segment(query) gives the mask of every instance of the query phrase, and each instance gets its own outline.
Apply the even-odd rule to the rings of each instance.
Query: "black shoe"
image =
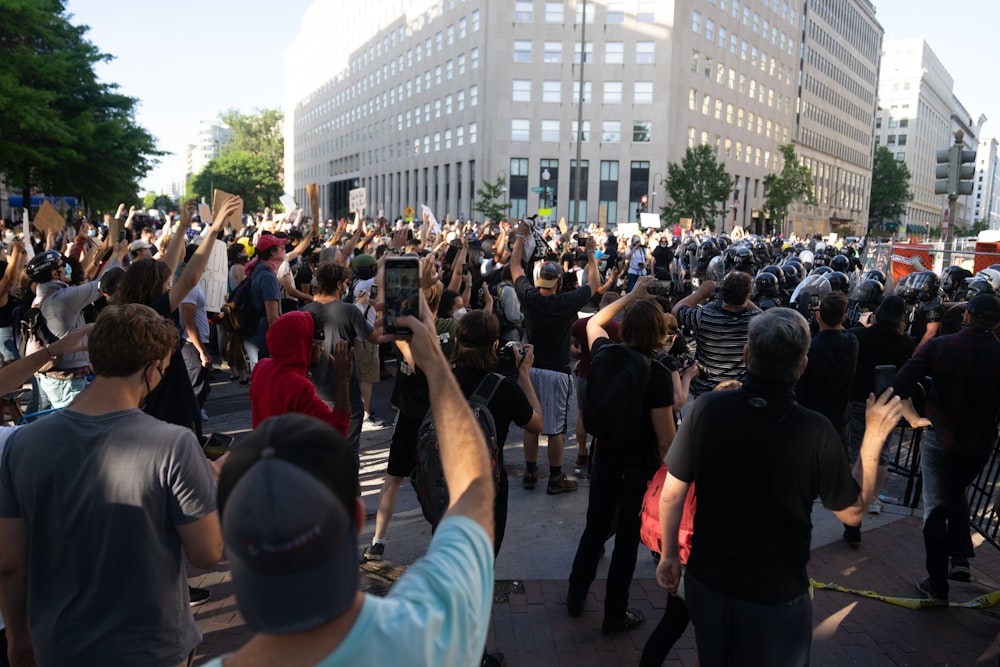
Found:
[[[366,562],[379,562],[383,560],[384,552],[384,543],[376,543],[368,546],[363,553],[363,560]]]
[[[853,549],[857,549],[860,547],[862,540],[860,526],[854,527],[845,525],[843,534],[843,538],[848,545]]]
[[[568,614],[571,618],[577,618],[581,615],[584,605],[585,600],[578,598],[570,593],[567,593],[567,597],[566,602]]]
[[[968,557],[956,556],[951,558],[951,567],[948,574],[948,579],[963,582],[969,582],[971,579],[971,572]]]
[[[577,482],[568,478],[565,474],[561,474],[555,477],[550,478],[546,488],[547,494],[552,495],[575,491],[579,488]]]
[[[632,608],[626,610],[624,617],[615,622],[611,623],[605,620],[602,626],[602,634],[609,636],[633,630],[639,626],[644,622],[644,616],[640,610]]]
[[[190,601],[189,604],[191,608],[200,606],[208,602],[211,598],[211,594],[209,590],[200,588],[192,587],[189,586],[189,597]]]
[[[930,577],[925,577],[918,581],[916,587],[929,598],[938,601],[947,602],[948,598],[948,591],[947,587],[943,589],[939,589],[933,586],[930,581]]]
[[[481,665],[483,667],[506,667],[507,664],[503,653],[497,652],[492,653],[485,653],[482,660]]]
[[[527,490],[534,490],[536,486],[538,478],[538,472],[528,472],[526,471],[523,476],[522,483],[523,488]]]

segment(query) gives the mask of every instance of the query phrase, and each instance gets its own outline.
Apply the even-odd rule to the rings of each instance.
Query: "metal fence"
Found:
[[[973,527],[989,542],[995,547],[1000,548],[1000,514],[998,514],[998,492],[1000,492],[1000,440],[994,447],[988,462],[979,475],[967,490],[970,509],[970,516]]]

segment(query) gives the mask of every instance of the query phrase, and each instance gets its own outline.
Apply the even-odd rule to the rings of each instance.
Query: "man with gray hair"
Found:
[[[678,431],[666,457],[669,472],[659,501],[664,553],[656,571],[659,584],[674,594],[681,578],[678,537],[682,508],[689,485],[696,482],[698,507],[695,515],[693,544],[684,579],[685,600],[695,627],[701,664],[726,664],[736,658],[757,664],[781,665],[808,664],[812,629],[807,564],[810,552],[812,504],[817,496],[844,524],[859,525],[874,492],[878,458],[884,439],[895,426],[903,409],[889,389],[881,397],[868,396],[865,435],[861,447],[861,489],[853,479],[837,432],[827,418],[795,403],[795,385],[807,365],[810,336],[806,319],[791,309],[774,308],[751,320],[744,354],[748,370],[741,390],[716,392],[699,397]],[[753,521],[732,521],[732,507],[753,507]],[[744,430],[740,438],[732,438],[731,424],[760,425]],[[764,527],[767,539],[760,539]]]

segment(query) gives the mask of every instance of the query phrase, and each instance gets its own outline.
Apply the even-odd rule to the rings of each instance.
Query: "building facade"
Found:
[[[668,202],[663,184],[669,163],[681,162],[687,148],[707,142],[734,178],[731,200],[715,227],[728,230],[735,225],[767,231],[769,222],[761,218],[764,176],[781,170],[779,145],[794,142],[816,176],[821,207],[797,213],[798,230],[825,232],[838,222],[866,220],[877,65],[882,32],[867,0],[847,0],[853,12],[844,20],[832,0],[765,0],[590,1],[374,0],[353,5],[316,1],[303,18],[300,33],[286,53],[285,187],[302,202],[307,184],[318,183],[325,216],[342,214],[353,188],[365,187],[368,213],[395,216],[426,203],[440,217],[470,217],[482,183],[504,179],[512,216],[549,208],[552,221],[616,223],[634,221],[644,196],[651,211]],[[826,34],[805,31],[813,7]],[[849,57],[861,62],[845,75],[836,72]],[[811,84],[800,91],[803,67]],[[802,98],[810,100],[809,113],[801,113]],[[850,43],[847,53],[837,49],[836,42]],[[806,59],[802,41],[813,45]]]
[[[1000,164],[998,164],[998,143],[995,137],[983,137],[979,143],[977,152],[974,197],[974,217],[976,221],[984,221],[990,230],[1000,230]]]

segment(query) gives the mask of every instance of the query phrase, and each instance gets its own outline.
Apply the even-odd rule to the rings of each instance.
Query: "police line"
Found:
[[[911,598],[886,596],[873,591],[851,589],[832,583],[821,583],[809,578],[812,589],[827,589],[874,599],[910,609],[921,609],[930,607],[985,608],[991,607],[1000,602],[1000,590],[996,590],[963,603],[946,601],[927,598]]]

